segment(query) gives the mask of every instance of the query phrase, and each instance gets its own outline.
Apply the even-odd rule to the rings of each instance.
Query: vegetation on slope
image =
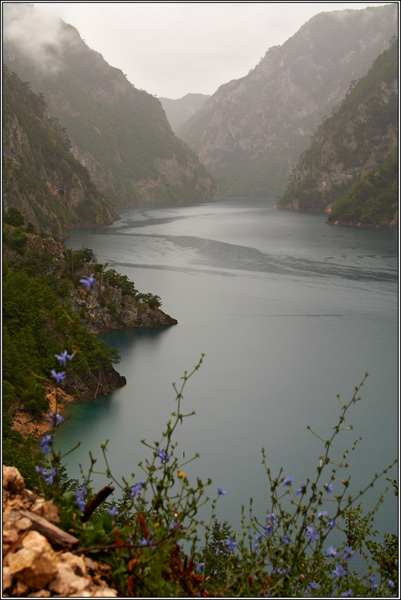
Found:
[[[279,207],[310,211],[321,211],[333,204],[329,222],[341,222],[370,225],[396,225],[398,177],[397,165],[398,149],[398,102],[397,85],[398,63],[398,45],[395,41],[391,47],[377,58],[368,74],[357,82],[353,82],[344,100],[335,110],[333,116],[323,121],[317,129],[309,149],[303,153],[293,177],[279,203]]]
[[[47,106],[42,97],[33,93],[28,85],[4,67],[3,72],[3,203],[6,208],[15,207],[23,213],[27,221],[32,223],[38,231],[45,231],[54,235],[62,236],[68,226],[102,223],[108,223],[117,218],[118,214],[112,203],[95,187],[86,168],[79,163],[70,152],[70,142],[63,128],[54,120],[49,118]]]
[[[399,164],[398,151],[395,151],[387,161],[364,177],[336,201],[329,216],[328,222],[355,225],[382,226],[397,226],[398,208],[398,193],[399,185],[398,178]]]
[[[67,250],[52,238],[43,234],[37,237],[24,222],[22,214],[13,207],[4,213],[3,250],[3,365],[4,459],[8,465],[17,466],[29,483],[35,475],[21,437],[12,427],[16,410],[28,413],[37,421],[49,410],[48,392],[56,384],[49,375],[55,364],[55,355],[65,350],[75,359],[68,365],[68,377],[62,389],[76,399],[91,399],[125,384],[125,379],[116,372],[113,365],[119,362],[119,353],[90,332],[91,313],[95,314],[97,319],[112,322],[120,310],[117,302],[132,297],[139,312],[155,314],[155,320],[160,319],[160,297],[150,293],[141,294],[127,277],[97,262],[91,249]],[[89,296],[82,281],[93,273],[99,282],[99,306],[92,306],[93,293]]]

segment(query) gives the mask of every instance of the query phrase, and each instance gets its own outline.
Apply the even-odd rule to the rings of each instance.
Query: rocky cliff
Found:
[[[28,85],[4,67],[3,75],[3,206],[5,210],[13,207],[19,210],[25,218],[26,223],[31,223],[38,232],[43,231],[63,238],[67,227],[97,224],[107,224],[118,218],[118,212],[110,200],[95,187],[87,170],[74,157],[71,152],[72,148],[65,132],[49,115],[47,106],[42,97],[33,93]]]
[[[33,45],[21,34],[32,19],[38,18],[33,5],[12,3],[4,6],[4,46],[3,61],[22,79],[30,82],[35,93],[42,93],[48,106],[51,117],[59,120],[72,142],[71,149],[75,156],[88,170],[95,184],[117,206],[127,206],[137,203],[162,202],[201,202],[218,200],[218,190],[213,180],[194,152],[173,134],[159,100],[142,90],[135,88],[120,70],[109,65],[100,54],[88,48],[75,28],[61,21],[54,22],[47,38],[42,41],[40,37],[41,27],[29,30],[39,51],[35,53],[28,50]]]
[[[328,221],[355,224],[397,226],[397,203],[398,93],[398,42],[394,42],[392,46],[378,57],[367,75],[351,86],[346,97],[331,118],[326,119],[317,129],[310,146],[302,155],[291,181],[279,202],[278,207],[307,211],[322,211],[333,210]]]
[[[306,23],[297,33],[281,46],[270,48],[263,59],[247,76],[221,86],[196,115],[179,128],[178,133],[198,154],[201,160],[214,175],[223,195],[242,197],[277,197],[282,194],[301,153],[307,148],[316,125],[344,98],[351,81],[359,79],[367,73],[374,59],[390,45],[390,39],[397,34],[398,12],[394,4],[358,10],[347,10],[319,14]]]

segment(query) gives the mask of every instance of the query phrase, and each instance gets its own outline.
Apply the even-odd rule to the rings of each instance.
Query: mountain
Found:
[[[217,187],[205,167],[201,165],[195,153],[173,134],[159,100],[144,91],[136,89],[119,69],[110,66],[100,54],[90,49],[81,38],[75,28],[59,20],[42,25],[33,5],[21,3],[10,3],[3,6],[4,13],[3,60],[22,80],[29,81],[34,92],[43,94],[51,116],[63,125],[71,141],[71,152],[88,170],[96,186],[118,206],[128,206],[138,203],[163,202],[197,202],[218,200]]]
[[[246,77],[225,84],[205,103],[201,110],[178,129],[178,135],[192,147],[215,178],[223,195],[242,197],[277,197],[281,196],[302,151],[306,149],[317,125],[345,95],[351,82],[365,75],[378,55],[389,47],[392,36],[397,35],[398,17],[397,5],[393,3],[379,7],[370,7],[363,10],[347,10],[318,14],[302,26],[299,31],[282,45],[270,48],[261,61]]]
[[[351,86],[344,100],[331,117],[323,121],[317,129],[309,148],[302,154],[294,175],[279,203],[278,207],[309,211],[331,210],[329,222],[370,225],[397,225],[398,209],[398,42],[394,42],[391,47],[377,58],[367,75]]]
[[[49,116],[47,106],[42,97],[33,93],[30,87],[4,66],[3,73],[3,205],[5,211],[12,207],[20,211],[26,222],[31,224],[38,232],[45,232],[62,238],[67,227],[110,223],[119,217],[118,213],[112,202],[95,187],[86,168],[79,163],[70,152],[70,143],[63,129]]]
[[[178,127],[181,125],[192,116],[198,112],[206,101],[210,98],[210,95],[190,93],[179,99],[159,98],[165,112],[168,120],[174,132],[177,132]]]

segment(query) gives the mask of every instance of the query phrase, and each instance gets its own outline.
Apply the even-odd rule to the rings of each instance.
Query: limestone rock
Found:
[[[87,578],[76,575],[73,569],[69,564],[59,561],[57,564],[57,568],[55,577],[48,586],[49,590],[61,595],[67,597],[74,593],[80,592],[89,585],[89,581]]]
[[[3,569],[3,579],[2,586],[3,592],[7,590],[11,587],[13,580],[13,578],[11,574],[10,569],[8,566],[4,566]]]
[[[60,519],[58,515],[57,507],[54,505],[53,501],[46,501],[42,498],[38,498],[35,503],[31,508],[31,512],[42,517],[46,519],[51,523],[59,523]]]
[[[103,565],[84,555],[75,554],[71,551],[59,551],[60,546],[73,545],[75,538],[54,525],[59,519],[56,506],[50,501],[46,502],[43,498],[26,489],[23,479],[17,469],[3,466],[3,471],[6,475],[3,482],[3,504],[3,595],[17,597],[96,597],[109,598],[118,596],[117,591],[109,587],[107,582],[111,576],[111,568],[107,565]],[[40,528],[42,533],[33,528]]]
[[[31,588],[38,589],[45,587],[53,578],[57,571],[56,562],[54,558],[54,552],[44,552],[31,548],[23,548],[17,552],[9,554],[10,573]]]
[[[16,494],[20,493],[24,491],[25,487],[24,481],[18,470],[14,467],[3,466],[3,488],[7,490],[11,493]]]

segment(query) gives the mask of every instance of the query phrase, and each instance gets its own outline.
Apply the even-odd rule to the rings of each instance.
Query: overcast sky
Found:
[[[159,97],[179,98],[189,93],[213,94],[220,85],[243,76],[256,66],[267,50],[273,45],[281,45],[299,30],[301,26],[313,16],[323,11],[351,9],[362,9],[368,6],[378,6],[387,2],[149,2],[46,2],[34,4],[42,13],[58,16],[75,27],[90,48],[101,53],[109,64],[122,70],[133,85]]]

